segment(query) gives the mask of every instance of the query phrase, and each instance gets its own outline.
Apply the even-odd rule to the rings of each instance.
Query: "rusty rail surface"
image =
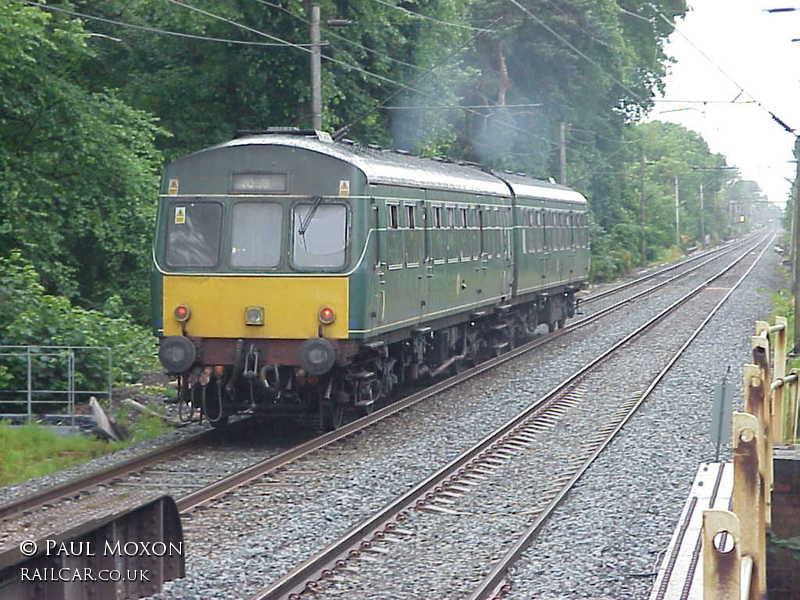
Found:
[[[750,239],[749,237],[734,242],[730,242],[709,250],[696,254],[653,272],[603,291],[588,295],[580,301],[583,304],[588,304],[646,281],[660,276],[707,257],[712,257],[717,258],[729,253],[746,244]]]
[[[583,367],[521,413],[434,474],[388,505],[378,513],[354,527],[338,540],[256,595],[252,600],[275,600],[282,598],[297,600],[317,591],[321,581],[332,577],[337,568],[346,566],[347,558],[357,556],[359,552],[395,529],[405,520],[408,511],[425,504],[437,489],[444,489],[458,477],[463,476],[470,461],[481,460],[493,446],[513,437],[516,431],[547,408],[550,403],[561,399],[575,387],[576,381],[627,343],[665,318],[680,306],[701,292],[712,282],[726,274],[769,238],[764,237],[715,275],[708,279]],[[532,342],[442,383],[437,392],[462,382],[467,377],[472,377],[535,347],[538,343]],[[508,567],[533,537],[535,530],[525,540],[515,545],[511,552],[494,567],[492,579],[501,581]],[[579,474],[569,481],[547,512],[551,512],[582,473],[596,457],[599,450],[582,468]],[[689,343],[690,339],[651,385],[639,401],[637,407],[653,389]],[[372,415],[350,424],[347,434],[362,429],[361,422],[376,416],[383,411],[397,412],[396,405],[392,405]],[[766,250],[767,244],[733,289],[739,285]],[[704,321],[701,329],[730,295],[731,290]],[[573,329],[606,312],[601,311],[591,317],[573,324]],[[473,598],[491,597],[479,591]],[[569,327],[555,333],[559,335],[571,331]],[[498,587],[491,581],[487,590],[493,590]],[[611,438],[620,430],[621,425],[612,432]],[[536,520],[540,525],[546,516]],[[418,395],[428,394],[427,390]],[[223,493],[217,489],[215,494]]]
[[[707,325],[711,319],[756,266],[769,246],[768,242],[747,270],[718,302],[701,323],[648,386],[615,429],[607,435],[606,439],[590,458],[581,467],[579,471],[562,489],[557,498],[553,500],[536,520],[493,567],[491,571],[470,595],[469,600],[493,600],[501,598],[511,589],[505,579],[509,568],[532,542],[545,522],[552,514],[571,488],[605,447],[610,443],[671,369],[688,347]],[[715,277],[703,283],[700,287],[706,287]],[[749,254],[748,250],[737,262]],[[698,288],[690,294],[702,291]]]
[[[647,295],[695,271],[731,249],[723,248],[705,254],[701,257],[694,257],[692,261],[712,255],[698,265],[656,285],[582,319],[575,321],[565,328],[519,347],[510,352],[481,364],[453,378],[439,382],[425,390],[412,395],[344,427],[292,448],[281,454],[246,468],[202,489],[181,497],[176,503],[180,512],[190,511],[195,507],[267,473],[365,428],[389,416],[425,400],[466,380],[549,342],[562,335],[588,325],[634,300]],[[12,519],[45,504],[55,504],[78,496],[97,485],[109,482],[146,469],[153,465],[191,451],[215,440],[222,434],[219,430],[210,429],[206,431],[85,476],[33,493],[0,506],[0,521]],[[660,270],[657,274],[673,269]],[[674,267],[685,265],[686,261]],[[243,424],[244,420],[232,426]]]
[[[166,446],[129,459],[107,468],[99,470],[86,476],[76,478],[55,486],[44,489],[11,501],[0,506],[0,520],[6,519],[24,511],[30,510],[47,503],[51,503],[67,497],[73,497],[88,488],[146,468],[169,457],[186,452],[200,445],[208,444],[220,435],[218,430],[210,429]]]
[[[204,488],[184,496],[178,500],[178,506],[182,513],[190,510],[268,473],[363,430],[397,413],[428,399],[528,352],[551,342],[555,339],[593,323],[606,315],[622,308],[632,301],[641,298],[694,272],[720,256],[716,254],[694,267],[652,287],[624,299],[617,303],[571,323],[564,328],[542,337],[531,341],[499,356],[485,361],[450,378],[437,382],[421,391],[412,394],[328,433],[321,435],[277,455],[255,464]]]
[[[86,489],[144,469],[154,464],[215,440],[220,436],[219,430],[212,429],[81,477],[30,494],[0,505],[0,520],[44,504],[75,496]],[[563,329],[515,349],[512,354],[505,354],[498,358],[461,375],[466,379],[551,341],[559,336],[585,326],[632,301],[638,299],[691,274],[717,258],[734,250],[745,242],[733,245],[729,244],[708,251],[616,287],[586,297],[581,302],[585,304],[621,291],[639,283],[679,268],[689,263],[706,258],[698,265],[587,317],[573,322]],[[243,484],[254,476],[259,476],[264,468],[270,470],[313,451],[423,400],[430,396],[420,392],[392,405],[395,410],[379,411],[358,421],[359,425],[351,431],[346,427],[318,438],[318,443],[308,442],[263,463],[258,463],[250,468],[221,480],[214,489],[224,491],[232,485]],[[209,489],[190,494],[180,499],[179,506],[182,510],[188,510],[197,504],[211,499],[217,492]],[[458,382],[447,380],[447,384],[441,387],[437,384],[431,387],[432,393],[440,393]]]

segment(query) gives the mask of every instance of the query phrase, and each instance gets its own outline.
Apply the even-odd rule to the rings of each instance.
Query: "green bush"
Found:
[[[135,381],[143,370],[155,366],[155,339],[148,329],[134,324],[118,296],[112,296],[105,304],[102,311],[90,310],[75,306],[65,297],[46,295],[34,267],[17,251],[13,251],[8,257],[0,257],[0,339],[4,345],[69,346],[106,346],[112,348],[113,382],[120,383]],[[83,352],[76,354],[76,389],[104,389],[107,378],[107,361],[103,352]],[[35,388],[40,389],[65,389],[66,375],[66,362],[62,357],[37,358]],[[5,360],[0,368],[0,387],[12,377],[19,382],[25,380],[20,360]]]

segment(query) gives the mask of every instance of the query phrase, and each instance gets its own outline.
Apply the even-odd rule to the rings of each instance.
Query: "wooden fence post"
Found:
[[[747,413],[735,412],[733,416],[733,446],[734,478],[732,508],[745,527],[741,531],[741,555],[753,557],[753,571],[750,583],[750,600],[760,600],[766,597],[766,512],[765,491],[768,489],[764,480],[765,464],[766,460],[763,451],[763,426],[755,416]]]
[[[741,600],[741,581],[740,520],[733,512],[721,510],[704,510],[702,517],[703,577],[703,600]]]

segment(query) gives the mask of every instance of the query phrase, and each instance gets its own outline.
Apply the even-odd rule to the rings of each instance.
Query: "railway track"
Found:
[[[734,250],[726,248],[712,256],[704,256],[705,260],[685,271],[576,321],[553,333],[533,340],[499,356],[481,363],[455,376],[438,382],[418,392],[409,395],[383,408],[331,432],[324,434],[242,470],[211,485],[181,497],[177,502],[179,509],[184,513],[228,494],[236,488],[265,477],[299,459],[340,441],[396,414],[494,368],[548,343],[557,338],[587,326],[632,302],[665,287],[694,272]],[[672,269],[668,268],[629,283],[640,283]]]
[[[587,295],[581,299],[581,305],[592,304],[610,296],[660,277],[694,263],[703,262],[710,257],[725,255],[748,243],[749,237],[741,240],[732,241],[718,247],[694,254],[689,257],[666,266],[647,272],[640,276],[630,280]]]
[[[603,298],[697,261],[697,265],[653,286],[623,299],[548,336],[544,336],[499,357],[482,364],[457,377],[436,384],[338,430],[292,447],[287,451],[260,461],[245,469],[214,469],[205,477],[197,477],[196,467],[186,466],[186,462],[215,464],[222,461],[210,458],[204,461],[203,449],[218,442],[221,434],[216,430],[208,431],[93,474],[43,491],[0,506],[0,528],[4,533],[0,538],[0,546],[13,540],[16,530],[15,521],[24,520],[35,508],[40,518],[43,510],[55,509],[53,516],[75,512],[86,499],[96,492],[104,501],[113,499],[110,488],[161,486],[180,498],[178,504],[182,511],[187,512],[229,493],[232,488],[254,481],[296,460],[353,434],[389,416],[407,408],[556,338],[593,322],[634,300],[651,293],[696,271],[709,263],[736,249],[728,246],[660,270],[602,293]],[[194,483],[175,486],[174,479],[179,474],[190,477]],[[166,479],[151,476],[162,473]],[[209,478],[217,480],[205,486]],[[201,488],[192,491],[187,488]]]
[[[763,239],[756,246],[765,246],[746,269],[741,265],[753,251],[749,249],[728,265],[594,359],[510,421],[489,435],[435,473],[406,492],[273,584],[254,595],[251,600],[303,599],[323,595],[329,586],[347,578],[347,574],[371,567],[363,560],[371,555],[390,553],[391,544],[411,534],[406,524],[415,512],[458,514],[458,500],[483,485],[526,451],[542,432],[552,430],[563,415],[580,404],[587,391],[586,379],[624,349],[639,342],[638,352],[654,342],[643,340],[645,335],[690,301],[697,299],[710,305],[706,315],[680,347],[650,381],[643,392],[629,398],[608,415],[605,421],[596,425],[594,435],[586,439],[580,456],[572,456],[559,472],[549,474],[548,486],[534,511],[535,519],[490,569],[488,574],[469,595],[470,600],[502,598],[510,589],[505,577],[508,570],[534,538],[543,524],[587,468],[618,433],[720,307],[752,269],[768,246]],[[710,285],[727,277],[736,267],[743,271],[729,287]],[[495,365],[508,357],[504,355],[494,361]],[[345,593],[339,588],[337,596]]]

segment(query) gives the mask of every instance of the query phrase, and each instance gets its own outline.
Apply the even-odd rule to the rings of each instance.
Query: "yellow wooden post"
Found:
[[[774,377],[776,378],[785,376],[787,345],[787,336],[788,322],[786,317],[776,316],[776,326],[781,328],[776,331],[776,338],[773,345],[775,354],[774,361]]]
[[[789,443],[797,443],[798,417],[798,395],[800,392],[800,383],[796,380],[790,383],[788,388],[785,393],[784,397],[786,401],[784,409],[785,415],[783,420],[786,427],[784,439]],[[800,375],[797,369],[792,369],[789,374],[796,375]]]
[[[703,600],[741,600],[740,578],[741,577],[740,524],[739,518],[733,512],[721,510],[704,510],[702,520],[703,574]],[[725,547],[718,547],[724,541],[726,542]],[[727,548],[732,542],[732,548]]]
[[[764,431],[759,421],[753,414],[734,412],[733,417],[734,478],[732,508],[743,525],[741,532],[741,555],[752,557],[753,563],[753,571],[750,583],[750,600],[760,600],[766,597],[766,506],[764,492],[766,488],[763,476],[766,459],[763,454],[763,445]],[[751,394],[755,388],[749,387]]]
[[[784,417],[784,397],[786,389],[785,384],[772,389],[770,408],[770,431],[772,444],[780,444],[785,442]],[[786,372],[786,340],[787,320],[783,317],[776,317],[776,326],[772,328],[775,332],[773,347],[774,354],[773,369],[773,381],[784,379]]]
[[[752,348],[755,365],[744,365],[745,411],[756,416],[764,434],[760,441],[761,445],[760,452],[765,457],[771,457],[771,448],[769,424],[770,419],[769,410],[769,400],[771,396],[769,356],[769,344],[765,336],[754,336],[752,340]],[[766,518],[767,526],[771,527],[771,492],[773,485],[773,465],[772,460],[766,460],[762,472],[765,484],[762,492],[766,509]],[[749,394],[746,388],[750,387]]]

